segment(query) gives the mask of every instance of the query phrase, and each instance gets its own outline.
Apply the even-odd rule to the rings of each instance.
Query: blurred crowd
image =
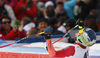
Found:
[[[99,5],[99,0],[0,0],[0,38],[5,39],[12,39],[24,37],[29,36],[27,37],[36,36],[34,37],[39,38],[40,35],[35,35],[41,32],[43,32],[43,29],[49,26],[52,26],[53,30],[53,35],[63,34],[67,33],[68,30],[72,28],[76,25],[76,21],[79,19],[82,19],[85,23],[85,27],[92,28],[95,32],[99,32],[100,28],[100,26],[99,13],[97,9]],[[45,34],[41,34],[41,36],[43,35]]]

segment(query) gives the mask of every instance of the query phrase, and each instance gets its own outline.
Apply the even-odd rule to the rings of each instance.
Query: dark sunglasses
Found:
[[[10,24],[12,22],[9,21],[7,22],[2,22],[2,24],[6,24],[6,23]]]

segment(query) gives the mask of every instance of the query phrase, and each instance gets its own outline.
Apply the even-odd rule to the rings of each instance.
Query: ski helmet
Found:
[[[81,45],[86,46],[92,46],[96,41],[96,35],[94,31],[90,28],[87,28],[80,30],[79,33],[81,35],[77,36],[77,40]]]

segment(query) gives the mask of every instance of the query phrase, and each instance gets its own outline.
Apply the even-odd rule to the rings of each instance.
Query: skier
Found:
[[[73,45],[65,48],[58,51],[55,51],[55,50],[51,41],[52,29],[51,27],[48,27],[44,29],[45,38],[47,43],[47,49],[50,57],[57,58],[88,58],[89,54],[89,47],[93,45],[96,41],[96,36],[95,32],[91,29],[89,28],[85,28],[81,30],[79,30],[79,32],[75,34],[76,39],[76,43]]]

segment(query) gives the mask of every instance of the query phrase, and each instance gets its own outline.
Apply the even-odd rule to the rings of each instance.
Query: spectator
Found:
[[[53,15],[50,15],[50,17],[55,15],[54,6],[53,2],[51,1],[49,1],[45,3],[45,5],[44,16],[45,18],[49,18],[49,16],[47,15],[51,14]],[[49,14],[47,14],[47,13],[48,13]]]
[[[35,25],[30,18],[26,17],[24,17],[21,21],[21,23],[25,26],[23,28],[26,32],[30,30],[31,29],[36,29],[35,26]]]
[[[66,20],[63,24],[63,25],[60,26],[57,30],[63,32],[64,34],[68,32],[67,31],[75,26],[75,21],[71,19]]]
[[[96,6],[97,0],[87,0],[81,1],[83,0],[76,0],[78,1],[76,7],[75,5],[75,9],[78,9],[76,11],[77,15],[76,13],[76,19],[82,18],[84,21],[85,19],[88,15],[91,10],[96,8]]]
[[[74,12],[75,14],[75,18],[77,19],[82,18],[84,21],[84,19],[88,14],[88,9],[86,4],[87,2],[88,4],[89,0],[86,1],[86,3],[85,2],[81,0],[77,0],[77,6],[76,4]]]
[[[44,3],[42,2],[38,2],[37,5],[37,10],[40,10],[40,8],[44,8]]]
[[[95,9],[97,5],[98,0],[83,0],[87,5],[88,8],[90,8],[90,10]]]
[[[43,18],[39,20],[38,21],[38,26],[37,24],[38,32],[38,33],[43,32],[43,29],[49,26],[48,20],[44,18]]]
[[[39,19],[44,18],[44,14],[43,11],[45,10],[41,9],[43,10],[39,10],[37,13],[37,15],[35,19],[36,19],[36,24],[35,22],[36,25],[36,29],[37,27],[38,22],[37,24],[38,20],[41,20]]]
[[[19,25],[22,23],[18,20],[15,20],[13,24],[13,28],[14,26],[15,25],[19,26]]]
[[[37,5],[38,10],[36,18],[36,20],[43,18],[44,18],[44,12],[45,8],[44,7],[44,3],[42,2],[38,2]]]
[[[37,33],[35,29],[31,29],[29,30],[28,30],[26,34],[27,34],[28,37],[31,37],[36,35]]]
[[[66,10],[67,14],[68,15],[70,19],[74,19],[74,6],[76,5],[77,1],[75,0],[63,0],[64,4],[64,9]]]
[[[38,20],[39,19],[44,18],[43,10],[45,9],[41,8],[37,13],[36,19]]]
[[[97,10],[95,9],[94,9],[90,11],[89,14],[90,15],[94,15],[96,18],[97,24],[99,24],[99,14]]]
[[[85,27],[88,27],[94,30],[95,32],[99,32],[99,30],[98,26],[96,22],[96,17],[92,15],[88,15],[86,19],[85,20]]]
[[[7,0],[6,3],[14,9],[14,8],[16,5],[18,1],[16,0]]]
[[[49,5],[50,6],[54,7],[54,5],[52,1],[48,1],[45,3],[45,7],[46,9]]]
[[[58,22],[56,18],[52,18],[48,20],[50,25],[53,29],[53,33],[54,35],[55,31],[57,31],[58,26]]]
[[[55,12],[53,7],[52,6],[48,6],[44,14],[45,18],[47,18],[49,21],[50,19],[55,17]]]
[[[19,27],[18,29],[17,26],[18,25],[14,25],[13,29],[10,24],[11,24],[11,19],[10,18],[5,16],[6,17],[2,17],[0,20],[1,24],[0,31],[0,38],[3,39],[13,39],[19,37],[25,37],[26,36],[24,30],[23,31],[23,26],[22,23]]]
[[[0,17],[5,16],[9,16],[11,19],[12,20],[11,25],[13,25],[13,23],[16,19],[16,18],[12,9],[9,5],[5,4],[5,1],[7,0],[0,0]]]
[[[61,16],[61,18],[60,16],[58,20],[58,24],[57,24],[59,28],[62,24],[63,25],[64,22],[68,19],[69,19],[69,18],[65,16]]]
[[[51,27],[52,26],[54,31],[55,30],[57,29],[57,24],[58,22],[56,18],[55,17],[55,12],[53,7],[51,6],[49,6],[46,8],[45,17],[48,21]]]
[[[52,25],[53,31],[54,33],[56,31],[58,26],[57,25],[58,22],[56,18],[55,17],[55,12],[53,7],[52,6],[48,6],[46,9],[45,16],[46,14],[45,18],[47,18],[50,25],[51,27]]]
[[[59,18],[61,16],[67,16],[67,14],[65,10],[64,11],[64,7],[63,2],[59,2],[55,5],[57,5],[56,13],[56,17]]]
[[[98,16],[98,11],[95,9],[94,9],[90,11],[89,14],[90,15],[94,15],[96,18],[97,19],[99,15]]]
[[[25,17],[30,17],[33,21],[33,19],[36,15],[37,11],[36,12],[36,7],[35,3],[31,0],[20,0],[17,4],[15,8],[14,7],[15,14],[17,18],[17,20],[20,20],[20,22],[22,18]]]

